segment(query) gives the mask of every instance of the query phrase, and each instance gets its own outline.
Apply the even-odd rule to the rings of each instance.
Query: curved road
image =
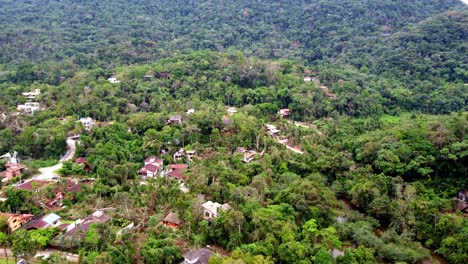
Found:
[[[67,138],[66,142],[68,146],[68,150],[65,155],[60,161],[59,163],[53,166],[49,167],[40,168],[39,170],[40,174],[36,176],[33,177],[33,179],[44,180],[52,180],[53,177],[59,177],[59,175],[55,172],[57,171],[63,167],[63,161],[71,160],[73,157],[75,153],[75,146],[76,140],[70,139],[72,138]]]

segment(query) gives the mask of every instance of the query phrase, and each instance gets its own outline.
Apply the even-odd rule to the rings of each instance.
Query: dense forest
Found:
[[[100,1],[40,0],[20,1],[0,0],[0,155],[16,152],[27,168],[18,177],[2,182],[0,212],[45,215],[54,211],[68,224],[104,209],[110,221],[89,225],[87,231],[68,241],[59,227],[28,230],[27,226],[13,232],[0,214],[0,246],[31,263],[75,263],[56,252],[76,253],[78,263],[181,263],[189,251],[208,247],[215,252],[209,264],[330,263],[468,263],[468,221],[466,208],[459,209],[459,193],[468,190],[467,172],[468,156],[468,84],[467,55],[468,9],[457,0],[342,0],[172,1],[160,0]],[[31,185],[34,192],[18,188],[18,184],[44,174],[42,170],[58,163],[62,165],[53,180],[45,186]],[[149,156],[156,156],[164,165],[163,172],[146,180],[139,171]],[[201,205],[209,200],[230,206],[218,216],[207,219]],[[16,110],[19,105],[38,102],[40,109],[30,114]],[[175,212],[183,223],[177,228],[167,228],[165,220]],[[67,194],[59,208],[46,205],[59,191]],[[34,254],[49,248],[56,250],[48,259],[34,259]],[[71,160],[63,160],[70,151],[69,139],[79,135]],[[184,165],[180,178],[170,179],[172,166]],[[67,192],[71,181],[83,182],[79,192]],[[83,116],[92,118],[95,127],[87,129],[80,120]],[[0,158],[0,172],[7,169],[7,161]],[[23,94],[40,89],[33,99]],[[133,230],[125,232],[131,222]]]

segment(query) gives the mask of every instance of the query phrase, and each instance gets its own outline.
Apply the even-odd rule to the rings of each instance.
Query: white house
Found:
[[[227,111],[229,115],[233,115],[237,113],[238,112],[236,108],[232,107],[231,107],[227,109]]]
[[[195,109],[188,109],[188,111],[186,112],[188,115],[193,114],[195,113]]]
[[[120,79],[119,81],[115,76],[111,76],[107,79],[110,83],[117,84],[115,83],[120,83]]]
[[[36,89],[32,92],[28,92],[22,93],[22,95],[29,99],[35,99],[36,96],[41,94],[41,90],[40,89]]]
[[[163,167],[163,160],[159,159],[154,156],[151,156],[144,160],[144,166],[139,170],[138,171],[139,176],[144,180],[155,177],[158,173]]]
[[[84,117],[79,119],[80,123],[84,126],[87,131],[91,130],[94,124],[94,122],[92,118],[88,117]]]
[[[17,108],[20,111],[22,111],[29,114],[33,114],[36,111],[40,110],[40,104],[36,102],[27,102],[23,105],[18,105]]]
[[[215,218],[219,216],[219,209],[223,211],[226,211],[230,209],[231,208],[229,204],[226,203],[222,204],[222,205],[216,202],[213,203],[212,201],[208,201],[202,204],[204,211],[203,215],[205,219],[210,219]]]

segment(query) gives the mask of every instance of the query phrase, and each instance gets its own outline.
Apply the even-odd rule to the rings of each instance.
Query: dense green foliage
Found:
[[[466,35],[467,10],[459,1],[416,0],[408,1],[373,0],[213,1],[60,1],[50,0],[17,1],[3,0],[0,5],[0,154],[16,151],[28,168],[20,177],[27,178],[36,174],[38,167],[50,166],[66,152],[68,135],[81,134],[74,157],[85,157],[90,166],[87,173],[84,165],[66,161],[58,172],[63,178],[33,193],[4,185],[0,212],[41,214],[50,210],[37,201],[55,198],[56,192],[68,189],[66,179],[94,179],[93,184],[83,185],[81,192],[68,193],[57,213],[65,219],[82,219],[102,207],[113,218],[107,223],[92,224],[87,232],[74,239],[54,239],[56,229],[23,231],[7,235],[6,222],[0,221],[0,246],[11,246],[13,255],[30,258],[39,250],[51,245],[79,254],[80,263],[180,263],[186,250],[212,245],[215,252],[230,253],[228,257],[214,256],[209,263],[354,263],[373,263],[380,261],[399,263],[418,263],[437,253],[455,264],[468,262],[467,247],[468,222],[466,215],[455,209],[455,195],[467,188],[468,140]],[[163,159],[165,164],[184,163],[188,165],[184,190],[178,181],[157,177],[144,182],[136,172],[151,154]],[[31,115],[14,113],[16,106],[26,102],[23,92],[42,89],[36,100],[43,108]],[[207,222],[200,206],[204,198],[215,202],[228,203],[232,208]],[[169,212],[176,212],[184,223],[175,231],[160,223]],[[172,155],[181,148],[195,151],[196,158],[175,161]],[[249,163],[244,162],[239,147],[256,150],[259,154]],[[78,120],[88,115],[96,121],[94,128],[87,132]],[[265,124],[275,124],[281,132],[277,140],[265,129]],[[169,125],[166,121],[173,114],[181,114],[183,123]],[[290,119],[278,118],[278,109],[291,109]],[[121,82],[111,83],[105,79],[114,74]],[[62,259],[53,255],[47,263],[61,263]],[[228,116],[227,108],[233,106],[239,111]],[[131,223],[136,225],[130,232],[121,229]],[[286,138],[288,148],[278,142]],[[0,161],[0,170],[4,169],[6,161]]]

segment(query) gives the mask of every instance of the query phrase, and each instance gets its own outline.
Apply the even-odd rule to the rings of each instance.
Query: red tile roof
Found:
[[[188,168],[188,165],[184,164],[174,164],[170,165],[170,167],[171,170],[168,172],[168,176],[178,179],[186,179],[187,177],[183,175],[183,171]]]

